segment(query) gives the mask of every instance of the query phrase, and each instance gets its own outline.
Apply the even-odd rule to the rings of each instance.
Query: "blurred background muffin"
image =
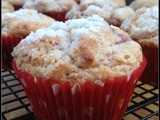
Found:
[[[3,0],[9,2],[14,6],[16,10],[22,8],[23,4],[24,4],[25,0]]]
[[[53,25],[45,29],[40,29],[33,33],[32,33],[20,42],[13,50],[12,55],[14,57],[13,64],[13,68],[20,81],[23,86],[37,119],[48,119],[55,120],[59,119],[63,120],[68,119],[68,120],[77,119],[75,120],[90,119],[103,120],[106,118],[109,120],[120,120],[125,112],[137,81],[145,68],[146,62],[143,56],[141,46],[136,42],[130,39],[127,33],[124,32],[118,28],[110,25],[102,18],[98,16],[92,16],[87,18],[75,19],[69,20],[64,23],[62,22],[54,22]]]
[[[23,4],[23,8],[32,9],[34,9],[38,11],[39,12],[43,13],[52,17],[56,20],[59,21],[65,21],[65,16],[66,12],[70,10],[70,9],[73,5],[77,4],[75,0],[26,0],[24,6]]]
[[[2,54],[1,60],[2,62],[2,68],[11,68],[11,64],[12,58],[10,53],[11,53],[15,45],[16,46],[22,38],[24,38],[32,32],[33,32],[40,28],[44,28],[50,26],[55,20],[52,18],[37,12],[36,10],[24,9],[20,9],[11,13],[6,13],[2,14],[2,16],[1,20],[2,20],[1,30],[2,34],[1,32]]]
[[[135,12],[131,17],[125,20],[122,24],[120,28],[127,32],[133,40],[137,41],[142,47],[143,48],[143,52],[147,59],[148,63],[146,68],[140,80],[146,83],[153,85],[158,85],[158,52],[159,46],[158,48],[159,41],[159,37],[158,39],[159,34],[159,30],[158,23],[159,19],[158,14],[158,6],[154,6],[149,8],[143,7],[141,8],[136,11]]]
[[[66,19],[71,19],[84,18],[88,17],[92,15],[98,15],[104,18],[108,23],[116,26],[120,26],[121,22],[127,18],[132,14],[133,14],[134,10],[130,7],[126,6],[126,4],[124,0],[92,0],[81,0],[79,5],[77,5],[73,6],[71,10],[66,14]]]
[[[158,0],[135,0],[131,2],[130,7],[131,7],[135,10],[136,10],[143,7],[151,7],[155,5],[159,6],[158,5]]]
[[[1,11],[2,15],[3,13],[12,12],[15,10],[13,5],[10,3],[6,1],[2,0],[1,4],[2,3]]]

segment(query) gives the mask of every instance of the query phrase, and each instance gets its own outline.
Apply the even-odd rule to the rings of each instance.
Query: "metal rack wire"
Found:
[[[35,118],[29,103],[25,94],[22,87],[19,82],[13,71],[9,71],[1,70],[1,85],[2,89],[1,90],[2,94],[1,97],[2,101],[1,105],[2,111],[2,120],[35,120]],[[138,83],[136,87],[132,98],[130,103],[129,104],[128,109],[123,118],[125,120],[158,120],[159,116],[158,111],[158,89],[157,87],[153,87],[149,85],[139,82]]]

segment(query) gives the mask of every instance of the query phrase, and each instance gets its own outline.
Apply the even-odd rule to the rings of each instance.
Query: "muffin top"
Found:
[[[15,11],[11,13],[6,13],[2,14],[2,24],[1,28],[2,32],[2,35],[6,35],[13,36],[11,35],[18,36],[24,36],[28,35],[31,31],[35,31],[40,28],[44,28],[50,26],[55,20],[47,16],[37,12],[36,10],[25,9],[21,9],[16,11]]]
[[[91,4],[96,4],[97,6],[97,4],[101,5],[103,3],[107,2],[113,5],[121,7],[119,6],[126,6],[126,4],[125,0],[97,0],[99,1],[95,0],[80,0],[80,3],[82,3],[87,6],[89,6]]]
[[[120,25],[121,23],[121,22],[127,18],[132,14],[133,14],[134,10],[130,7],[123,6],[126,4],[119,4],[115,2],[108,0],[81,0],[80,4],[79,5],[75,5],[71,10],[67,12],[66,17],[66,19],[71,19],[76,18],[74,19],[80,18],[84,18],[88,17],[92,15],[98,15],[102,17],[108,22],[111,24],[115,25],[116,23],[114,22],[119,22]]]
[[[120,26],[122,22],[132,15],[134,12],[134,11],[131,7],[127,6],[123,7],[121,7],[114,10],[110,17],[107,21],[108,23],[116,26]]]
[[[110,2],[119,6],[125,6],[126,5],[126,1],[124,0],[105,0],[109,2]]]
[[[75,0],[26,0],[26,1],[23,6],[23,8],[36,9],[37,11],[45,13],[50,12],[59,12],[68,11],[73,5],[77,4]]]
[[[15,61],[18,68],[30,74],[35,77],[40,77],[48,79],[63,81],[69,80],[74,82],[78,81],[80,82],[84,82],[87,80],[95,81],[96,80],[104,80],[108,78],[121,77],[119,76],[126,75],[129,77],[132,72],[138,67],[142,61],[142,53],[140,45],[136,42],[130,39],[128,35],[117,27],[111,26],[100,17],[95,15],[84,19],[86,18],[68,20],[64,23],[62,22],[54,22],[52,26],[48,28],[44,29],[40,29],[33,33],[32,33],[20,42],[13,50],[12,55]]]
[[[13,5],[23,5],[25,1],[26,0],[4,0],[9,2]]]
[[[158,47],[158,41],[159,41],[157,36],[158,36],[159,27],[158,26],[158,19],[159,21],[158,14],[158,7],[156,6],[155,6],[148,8],[144,7],[140,9],[139,9],[130,17],[123,22],[122,23],[120,28],[127,32],[133,40],[137,40],[138,41],[140,40],[142,43],[142,39],[146,41],[147,42],[143,42],[146,44],[150,44],[151,43],[156,46]]]
[[[12,4],[6,1],[2,0],[2,6],[1,10],[3,11],[1,11],[2,13],[13,12],[15,10]]]
[[[135,0],[129,5],[135,10],[136,10],[143,7],[151,7],[155,5],[158,5],[158,0]]]

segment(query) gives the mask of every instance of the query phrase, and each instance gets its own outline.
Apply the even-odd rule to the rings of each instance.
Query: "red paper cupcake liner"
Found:
[[[67,12],[65,11],[63,12],[52,12],[44,13],[44,14],[53,18],[57,21],[60,21],[65,22],[66,21],[65,16]]]
[[[150,85],[154,86],[158,86],[158,81],[159,83],[158,78],[158,48],[144,47],[142,47],[143,53],[147,60],[147,65],[140,79],[140,81],[141,81]]]
[[[12,52],[14,47],[19,43],[22,38],[23,37],[8,36],[3,36],[3,34],[1,38],[2,48],[2,54],[1,58],[2,68],[5,69],[12,69],[12,61],[13,57],[11,56],[11,52]]]
[[[117,77],[113,79],[108,79],[103,82],[99,80],[92,82],[88,80],[84,83],[71,83],[71,81],[67,81],[63,83],[54,80],[50,80],[39,78],[34,78],[30,75],[25,72],[23,72],[17,68],[15,63],[13,60],[13,68],[21,83],[25,91],[35,115],[38,120],[121,120],[126,110],[136,84],[146,65],[145,57],[139,68],[136,69],[132,74],[129,79],[125,76]]]

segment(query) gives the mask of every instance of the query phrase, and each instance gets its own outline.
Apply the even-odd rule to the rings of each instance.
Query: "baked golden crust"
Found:
[[[10,3],[6,1],[4,1],[2,0],[2,6],[1,10],[3,11],[1,11],[2,13],[13,12],[15,10],[13,5]]]
[[[130,4],[130,8],[131,7],[135,10],[137,10],[143,7],[151,7],[155,5],[158,5],[158,0],[135,0]]]
[[[50,26],[55,20],[47,16],[37,12],[36,10],[22,9],[15,11],[11,13],[6,13],[2,15],[2,35],[17,36],[25,36],[29,34],[30,32],[35,31],[40,28],[44,28]]]
[[[138,67],[142,61],[142,53],[140,45],[136,42],[132,41],[129,37],[127,33],[125,33],[117,27],[111,26],[100,17],[98,16],[93,16],[86,18],[69,20],[64,23],[60,22],[56,22],[50,27],[46,29],[40,29],[33,33],[32,33],[20,42],[14,49],[12,53],[18,68],[29,73],[35,77],[39,77],[63,81],[67,80],[83,82],[87,80],[92,80],[90,81],[99,80],[104,80],[108,78],[113,78],[119,76],[126,75],[129,77],[132,72]]]
[[[28,0],[24,3],[23,8],[32,9],[34,9],[38,11],[43,13],[54,12],[65,12],[69,10],[73,5],[78,4],[74,1],[76,0],[57,0],[59,1],[55,0]]]
[[[158,42],[158,37],[155,36],[158,36],[158,30],[159,32],[158,23],[158,8],[157,6],[153,6],[155,7],[147,8],[143,7],[143,8],[137,10],[131,17],[127,19],[122,23],[120,28],[127,32],[130,36],[133,39],[137,41],[141,41],[141,42],[140,43],[147,44],[157,44],[157,45],[154,46],[158,46]],[[155,42],[153,41],[154,39],[155,41]],[[146,42],[142,42],[142,41],[144,41]],[[151,40],[150,42],[148,41]]]
[[[84,18],[88,17],[92,15],[98,15],[104,18],[108,23],[119,26],[123,20],[124,20],[130,16],[134,11],[131,7],[127,7],[121,4],[116,3],[115,1],[105,0],[82,0],[79,5],[74,6],[66,15],[66,19],[80,18]]]

